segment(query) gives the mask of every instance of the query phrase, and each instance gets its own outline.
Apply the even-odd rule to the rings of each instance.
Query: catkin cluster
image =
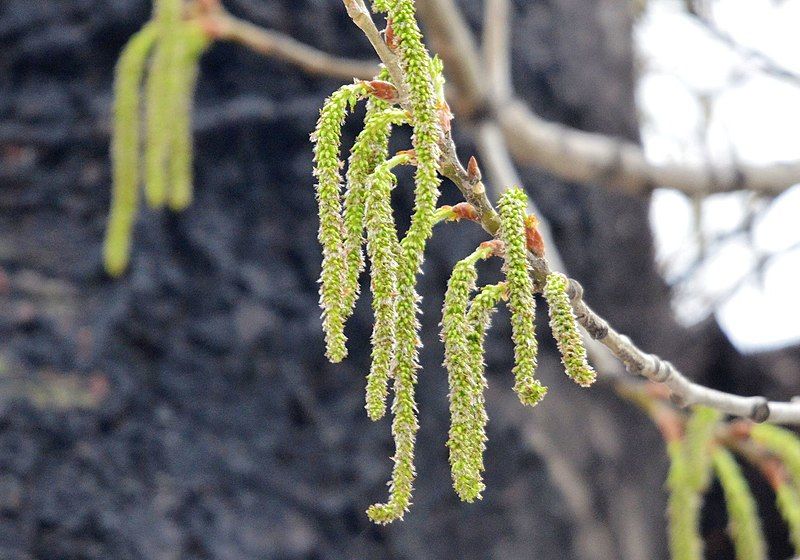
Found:
[[[139,201],[139,187],[143,180],[146,201],[153,209],[167,205],[174,210],[182,210],[190,203],[192,195],[191,107],[200,57],[208,45],[207,35],[197,24],[183,19],[182,0],[155,0],[153,19],[130,39],[119,58],[115,72],[113,119],[111,147],[113,184],[111,208],[104,247],[104,264],[110,275],[117,276],[124,272],[129,259],[132,229]],[[144,143],[140,137],[142,114],[146,125]]]
[[[800,554],[800,439],[791,431],[771,425],[744,426],[744,435],[736,432],[743,430],[741,425],[725,438],[717,440],[717,433],[723,428],[721,412],[705,407],[696,407],[686,422],[683,436],[666,442],[671,462],[667,485],[670,492],[668,512],[670,549],[673,560],[703,560],[703,543],[700,531],[700,516],[703,494],[708,490],[714,473],[724,492],[729,522],[729,531],[737,560],[763,560],[767,558],[767,549],[755,500],[740,467],[734,457],[723,445],[742,452],[742,457],[750,461],[762,472],[774,491],[777,508],[783,518],[796,554]]]

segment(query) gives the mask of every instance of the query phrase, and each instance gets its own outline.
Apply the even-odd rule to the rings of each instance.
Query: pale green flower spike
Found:
[[[411,123],[414,129],[413,142],[417,164],[415,179],[415,209],[408,232],[401,243],[402,259],[398,273],[398,284],[395,367],[394,372],[393,430],[396,446],[389,501],[384,504],[375,504],[368,509],[367,514],[375,523],[388,523],[402,517],[409,507],[415,473],[413,463],[415,437],[418,427],[414,394],[418,368],[419,324],[417,318],[416,276],[421,267],[425,245],[432,232],[434,215],[439,192],[439,178],[437,172],[439,131],[436,99],[430,71],[430,58],[422,42],[422,37],[416,20],[413,0],[396,0],[379,7],[388,7],[409,93],[411,109]]]
[[[670,492],[668,501],[669,537],[671,560],[702,560],[703,554],[703,543],[699,532],[701,500],[700,496],[687,482],[690,468],[684,442],[677,440],[668,442],[667,449],[671,462],[667,481],[667,485]]]
[[[119,276],[126,269],[129,259],[132,229],[138,204],[140,139],[138,121],[140,113],[140,91],[147,57],[155,42],[157,33],[154,25],[148,24],[131,38],[120,55],[115,71],[113,121],[111,145],[113,185],[112,200],[104,246],[104,261],[106,270],[113,276]]]
[[[481,473],[483,469],[482,454],[485,436],[482,432],[485,411],[476,409],[476,405],[483,400],[483,382],[478,378],[475,364],[482,361],[482,352],[476,356],[471,353],[476,348],[470,345],[468,335],[472,329],[468,319],[469,301],[470,292],[474,289],[477,278],[476,261],[490,257],[492,248],[483,246],[456,264],[449,280],[444,302],[441,336],[445,346],[445,365],[448,372],[451,424],[447,445],[450,451],[449,455],[454,488],[461,499],[470,503],[480,496],[485,487],[481,479]]]
[[[718,448],[713,452],[713,463],[725,496],[729,522],[729,527],[734,545],[736,560],[766,560],[766,548],[756,504],[743,475],[733,456],[726,449]]]
[[[162,207],[166,199],[168,177],[167,172],[173,130],[172,121],[175,110],[177,89],[179,80],[175,71],[180,46],[178,29],[181,19],[182,0],[157,0],[154,5],[154,24],[157,30],[158,40],[151,58],[146,85],[146,118],[147,140],[145,150],[145,199],[152,208]]]
[[[384,12],[384,13],[389,11],[391,6],[396,3],[397,0],[374,0],[372,3],[372,7],[373,11],[377,13]]]
[[[363,239],[364,221],[364,208],[367,190],[367,180],[377,165],[387,159],[388,142],[392,125],[403,124],[407,118],[405,112],[400,109],[392,109],[384,101],[371,97],[368,101],[364,127],[358,136],[351,151],[347,175],[347,182],[344,200],[345,248],[346,269],[345,282],[342,296],[344,321],[352,314],[359,292],[359,276],[364,267],[364,260],[361,247]]]
[[[409,156],[401,153],[376,167],[368,182],[366,205],[367,250],[371,261],[371,285],[373,296],[372,305],[375,317],[372,336],[372,359],[371,368],[367,378],[366,395],[366,409],[371,420],[379,420],[384,414],[387,395],[387,386],[393,364],[396,321],[395,301],[397,290],[397,258],[399,247],[391,205],[391,191],[395,183],[395,178],[391,170],[395,166],[409,163]]]
[[[315,166],[314,173],[317,179],[317,195],[320,221],[318,237],[323,249],[320,296],[320,304],[323,310],[322,317],[323,327],[326,337],[326,355],[331,362],[339,362],[347,355],[341,297],[345,275],[343,245],[345,234],[342,213],[341,192],[341,161],[339,156],[342,124],[347,113],[365,93],[365,87],[360,84],[349,84],[341,87],[327,99],[322,109],[316,129],[311,138],[315,142],[314,155]]]
[[[577,321],[567,293],[568,279],[563,274],[555,272],[548,275],[544,289],[543,294],[548,303],[551,329],[560,351],[563,365],[568,376],[580,386],[587,387],[593,384],[596,379],[596,371],[588,364],[586,349],[578,329]]]
[[[684,441],[676,441],[668,443],[668,451],[671,461],[671,466],[667,482],[670,493],[668,508],[670,549],[672,560],[703,560],[703,543],[700,533],[700,517],[703,493],[707,490],[711,480],[711,446],[714,435],[714,430],[723,415],[717,411],[707,407],[698,406],[694,408],[692,414],[687,423]]]
[[[772,453],[779,457],[786,467],[793,480],[796,487],[800,489],[800,438],[790,430],[769,424],[756,424],[751,431],[751,438],[755,441],[766,447]]]
[[[172,151],[169,162],[169,186],[167,194],[167,202],[170,208],[177,211],[185,209],[192,200],[193,169],[191,116],[194,91],[197,82],[199,59],[210,43],[207,34],[197,25],[189,23],[181,26],[178,33],[179,47],[175,69],[176,88],[174,110],[170,125],[172,129]]]
[[[522,404],[535,405],[543,398],[547,390],[534,376],[537,363],[536,357],[538,348],[535,333],[535,302],[527,257],[525,225],[527,198],[524,192],[519,188],[510,188],[503,193],[498,204],[501,222],[500,237],[505,242],[505,261],[504,268],[508,283],[509,306],[511,311],[512,335],[515,346],[515,389]]]
[[[783,483],[775,490],[776,496],[777,507],[786,523],[789,530],[790,539],[794,548],[794,552],[795,556],[800,555],[800,492],[789,483]]]
[[[701,406],[695,406],[686,426],[685,437],[685,445],[687,457],[687,484],[696,492],[701,493],[707,490],[712,478],[711,457],[711,446],[713,442],[715,429],[722,418],[722,413],[709,407]]]

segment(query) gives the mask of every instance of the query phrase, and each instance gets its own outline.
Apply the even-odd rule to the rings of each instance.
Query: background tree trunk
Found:
[[[383,529],[370,524],[362,512],[385,495],[392,450],[388,420],[371,424],[362,407],[371,320],[368,298],[363,298],[348,329],[351,358],[334,367],[324,360],[316,292],[320,258],[309,139],[323,98],[338,86],[229,45],[216,45],[203,61],[195,115],[196,171],[195,203],[180,215],[143,210],[136,230],[132,266],[125,278],[111,282],[101,270],[100,251],[109,198],[108,130],[113,64],[124,42],[149,16],[146,0],[5,1],[0,10],[0,305],[0,557],[16,559],[507,558],[666,558],[663,485],[667,462],[660,437],[647,418],[605,386],[581,391],[566,380],[552,344],[544,343],[540,370],[552,390],[536,410],[524,409],[512,393],[508,316],[500,313],[488,343],[490,427],[485,499],[477,504],[460,504],[450,486],[446,449],[447,391],[437,330],[445,284],[452,264],[484,238],[473,224],[451,225],[431,243],[422,278],[424,341],[419,389],[420,419],[415,505],[404,521]],[[566,184],[529,169],[524,183],[552,226],[570,273],[583,283],[590,303],[647,350],[672,360],[693,378],[729,390],[786,398],[798,390],[798,379],[777,376],[800,362],[797,349],[747,359],[736,353],[712,321],[687,332],[673,322],[667,289],[654,268],[646,201],[624,198],[599,188]],[[603,0],[517,1],[514,23],[514,83],[540,115],[581,128],[636,139],[630,14],[626,3]],[[226,4],[236,13],[334,53],[365,57],[372,54],[337,1],[235,0]],[[729,553],[718,495],[705,514],[710,556],[722,558]],[[473,123],[457,119],[455,125],[462,157],[470,154]],[[411,193],[406,181],[398,190],[398,219],[406,225]],[[787,557],[779,529],[771,530],[774,558]],[[461,3],[474,26],[480,21],[479,2]],[[777,527],[772,510],[763,502],[768,528]],[[455,200],[455,187],[445,183],[443,201]],[[357,130],[354,121],[345,132],[349,141]]]

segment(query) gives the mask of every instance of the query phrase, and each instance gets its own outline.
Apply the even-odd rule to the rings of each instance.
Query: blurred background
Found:
[[[0,4],[0,558],[12,560],[109,559],[596,558],[667,559],[664,482],[668,463],[661,437],[648,418],[605,383],[583,391],[566,380],[543,320],[540,375],[551,388],[546,400],[533,410],[522,408],[512,390],[508,315],[501,311],[487,341],[489,434],[485,499],[475,504],[460,503],[451,488],[447,457],[447,386],[438,334],[442,298],[451,267],[485,237],[475,224],[458,224],[431,241],[420,286],[424,318],[415,504],[405,520],[384,528],[369,524],[363,510],[385,496],[393,446],[387,419],[372,424],[362,408],[372,320],[368,297],[363,297],[348,327],[350,358],[335,366],[325,361],[317,301],[320,255],[309,140],[322,100],[343,81],[317,77],[234,44],[216,43],[203,59],[194,110],[195,201],[181,214],[143,210],[136,226],[131,267],[116,281],[104,274],[100,255],[110,198],[109,131],[113,66],[127,39],[151,16],[148,0],[3,0]],[[517,0],[513,5],[513,73],[515,90],[539,116],[576,128],[642,142],[653,161],[767,162],[799,159],[798,1],[699,1]],[[644,349],[671,360],[692,379],[720,389],[786,400],[800,391],[798,209],[798,186],[773,199],[746,193],[693,197],[663,188],[636,198],[602,186],[572,184],[524,164],[518,168],[524,185],[551,228],[568,273],[582,282],[589,303]],[[368,60],[373,53],[337,0],[225,0],[232,14],[334,54]],[[702,521],[709,559],[732,558],[721,491],[715,487],[707,498]],[[771,493],[750,470],[773,559],[789,558],[791,551]],[[454,131],[462,160],[477,151],[475,132],[482,114],[460,115],[455,102]],[[481,31],[482,2],[457,1],[473,31]],[[401,227],[407,224],[412,190],[399,187],[395,206]],[[442,203],[459,201],[454,185],[444,182]],[[357,117],[346,125],[345,144],[359,131]]]

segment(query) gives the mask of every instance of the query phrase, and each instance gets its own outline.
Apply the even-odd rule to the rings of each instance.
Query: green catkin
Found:
[[[472,300],[467,317],[469,328],[467,337],[468,353],[472,361],[470,369],[478,387],[478,397],[473,405],[473,424],[469,431],[472,435],[472,443],[470,447],[475,456],[470,460],[476,465],[479,476],[483,474],[484,468],[483,455],[486,448],[487,437],[486,428],[488,421],[485,404],[485,391],[488,385],[485,377],[484,348],[484,340],[491,321],[492,315],[499,301],[505,297],[506,291],[506,283],[502,282],[497,284],[484,286]]]
[[[445,365],[448,372],[451,425],[447,443],[454,488],[461,499],[470,503],[478,498],[485,487],[481,479],[483,467],[481,458],[483,441],[476,431],[476,406],[483,398],[483,384],[476,374],[475,363],[483,358],[470,353],[476,349],[470,344],[468,335],[471,329],[468,318],[470,292],[474,289],[477,278],[476,262],[491,256],[492,248],[480,247],[470,255],[456,264],[449,280],[443,307],[442,338],[445,348]]]
[[[326,355],[331,362],[340,362],[347,355],[341,294],[342,294],[345,271],[343,244],[345,235],[342,215],[340,142],[342,124],[349,110],[366,91],[362,84],[344,85],[328,98],[323,107],[312,139],[315,143],[314,155],[317,196],[320,221],[318,238],[323,248],[323,257],[320,284],[320,304],[323,310],[322,319],[326,342]]]
[[[372,361],[366,387],[366,409],[371,420],[379,420],[384,414],[388,390],[387,386],[393,364],[396,316],[395,301],[397,289],[397,258],[399,248],[391,206],[391,191],[396,179],[391,171],[394,166],[409,163],[409,155],[398,155],[376,167],[367,184],[366,211],[367,249],[371,262],[371,287],[373,296],[372,303],[375,318],[372,336]]]
[[[156,40],[156,28],[150,23],[144,27],[129,40],[118,61],[115,71],[113,121],[111,145],[113,185],[112,190],[112,200],[104,246],[104,262],[107,272],[113,276],[119,276],[126,269],[129,260],[132,229],[138,204],[140,139],[139,128],[140,106],[140,90],[147,58]]]
[[[587,387],[593,384],[596,379],[596,371],[587,363],[587,352],[578,329],[577,321],[567,293],[568,279],[562,273],[550,273],[547,278],[543,294],[548,303],[551,330],[559,348],[567,375],[580,386]]]
[[[667,448],[671,463],[667,481],[667,485],[670,492],[668,501],[669,539],[670,552],[672,560],[702,560],[703,554],[703,543],[699,532],[700,512],[700,495],[691,486],[688,482],[690,468],[684,443],[679,440],[668,442]]]
[[[179,47],[177,62],[174,69],[176,84],[174,110],[171,126],[173,127],[172,148],[169,161],[169,181],[167,195],[167,203],[172,210],[179,211],[185,209],[190,203],[192,198],[193,168],[191,117],[194,91],[197,81],[199,60],[210,42],[206,33],[197,25],[188,23],[181,26],[179,33]]]
[[[775,490],[777,507],[783,518],[789,530],[790,539],[794,548],[794,552],[795,556],[800,555],[800,493],[794,486],[787,482],[783,482]]]
[[[718,448],[713,453],[713,464],[724,493],[727,507],[729,522],[729,527],[734,545],[736,560],[766,560],[766,548],[756,504],[745,479],[734,457],[726,449]]]
[[[722,418],[722,413],[709,407],[701,406],[695,406],[690,417],[687,422],[685,434],[685,444],[687,459],[687,483],[694,491],[701,493],[707,490],[712,478],[711,457],[711,446],[713,442],[715,429]]]
[[[800,439],[793,431],[770,424],[756,424],[751,431],[751,436],[753,440],[767,448],[771,452],[781,459],[792,478],[796,488],[800,489]]]
[[[366,513],[373,522],[384,524],[402,518],[410,503],[415,473],[413,462],[415,437],[418,427],[414,392],[417,379],[419,338],[418,297],[415,288],[417,274],[421,267],[425,245],[432,232],[439,189],[439,178],[437,173],[439,128],[435,92],[431,79],[430,58],[424,45],[416,19],[413,0],[396,0],[385,4],[393,23],[394,34],[399,44],[399,51],[411,107],[411,122],[414,131],[413,142],[417,164],[415,179],[415,209],[408,231],[401,244],[402,259],[398,279],[397,318],[393,413],[392,431],[395,439],[396,448],[388,503],[372,505]]]
[[[345,321],[352,314],[359,292],[359,276],[365,266],[361,247],[363,240],[365,199],[367,195],[367,180],[377,165],[387,159],[388,142],[392,125],[402,124],[406,119],[405,112],[399,109],[391,109],[386,102],[371,97],[367,104],[367,109],[363,129],[359,134],[351,151],[348,168],[344,201],[345,251],[346,268],[342,307]]]
[[[151,58],[145,87],[146,99],[145,189],[145,199],[152,208],[162,207],[166,199],[168,175],[168,164],[174,130],[172,121],[174,112],[179,79],[175,70],[180,46],[178,29],[180,24],[182,4],[182,0],[157,0],[154,5],[154,24],[157,30],[158,40]]]
[[[668,451],[671,461],[667,484],[670,493],[668,509],[670,546],[672,560],[701,560],[703,553],[703,542],[700,533],[700,515],[703,495],[711,481],[711,446],[714,435],[714,430],[721,418],[721,413],[711,408],[699,406],[694,408],[691,416],[688,421],[684,441],[668,442]]]
[[[510,188],[503,193],[498,203],[501,223],[500,238],[505,242],[505,261],[504,268],[508,283],[509,306],[511,310],[512,336],[515,347],[515,389],[522,404],[535,405],[543,398],[547,390],[534,376],[537,363],[537,342],[535,336],[535,302],[527,257],[525,227],[527,197],[520,188]]]

